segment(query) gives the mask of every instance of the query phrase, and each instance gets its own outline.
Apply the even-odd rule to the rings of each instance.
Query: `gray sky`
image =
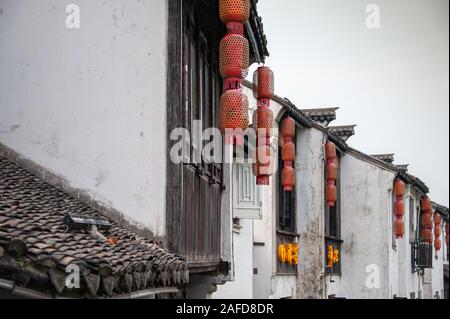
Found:
[[[410,164],[410,173],[419,176],[431,189],[431,196],[433,200],[445,205],[449,204],[449,35],[449,0],[259,0],[259,12],[262,17],[271,55],[266,63],[275,71],[277,95],[288,98],[300,108],[339,106],[338,120],[332,124],[357,124],[357,134],[348,141],[351,146],[369,154],[396,153],[396,164]],[[366,8],[367,4],[377,4],[380,9],[380,29],[369,29],[366,25]]]

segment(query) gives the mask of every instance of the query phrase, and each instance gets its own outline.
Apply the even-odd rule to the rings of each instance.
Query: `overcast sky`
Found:
[[[357,124],[356,135],[348,141],[351,146],[369,154],[396,153],[396,164],[410,164],[410,173],[419,176],[431,189],[432,200],[448,206],[449,200],[449,33],[448,0],[293,0],[259,0],[259,12],[262,17],[271,55],[266,63],[274,70],[276,78],[276,94],[287,97],[300,108],[339,107],[338,120],[332,125]],[[369,29],[366,25],[366,7],[370,4],[377,4],[380,9],[380,29]]]

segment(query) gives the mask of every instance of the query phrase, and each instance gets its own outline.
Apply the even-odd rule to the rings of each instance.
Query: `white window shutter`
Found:
[[[251,164],[235,164],[234,168],[234,185],[233,198],[234,196],[233,204],[234,218],[245,219],[262,219],[262,205],[261,200],[260,187],[256,185],[256,178],[253,174]]]

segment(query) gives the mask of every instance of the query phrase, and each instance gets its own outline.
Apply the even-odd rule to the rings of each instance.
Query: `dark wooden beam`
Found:
[[[167,85],[167,151],[166,156],[167,160],[166,207],[166,236],[169,248],[175,252],[179,252],[180,232],[180,223],[182,196],[182,164],[175,164],[171,161],[170,154],[170,150],[174,143],[170,141],[170,135],[174,128],[182,127],[182,25],[182,12],[183,0],[170,0],[168,3],[168,36]]]

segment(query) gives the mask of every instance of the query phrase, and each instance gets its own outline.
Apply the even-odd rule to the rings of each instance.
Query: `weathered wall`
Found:
[[[23,0],[2,0],[0,4],[1,11],[0,20],[0,142],[66,179],[74,187],[85,191],[105,205],[127,214],[127,218],[136,225],[148,228],[157,235],[163,236],[165,231],[165,199],[166,97],[166,55],[167,1],[155,0],[124,1],[120,0],[77,0],[81,13],[81,29],[67,29],[65,22],[66,18],[65,7],[68,3],[56,0],[27,1]]]
[[[217,287],[217,292],[212,295],[213,299],[253,299],[253,220],[240,220],[240,229],[235,229],[233,236],[234,269],[233,281]]]
[[[297,294],[299,298],[322,298],[322,287],[321,280],[324,269],[324,156],[323,151],[324,133],[316,129],[298,129],[297,142],[298,154],[296,164],[297,174],[297,185],[296,189],[297,195],[297,222],[298,232],[300,236],[299,241],[299,257]]]
[[[341,160],[341,184],[342,238],[344,242],[342,248],[342,267],[341,292],[344,297],[351,298],[374,299],[391,299],[390,291],[389,270],[389,261],[391,218],[390,214],[392,205],[388,190],[392,190],[395,174],[375,165],[346,153]],[[366,268],[373,264],[379,271],[379,288],[369,289],[366,284],[367,277]]]

